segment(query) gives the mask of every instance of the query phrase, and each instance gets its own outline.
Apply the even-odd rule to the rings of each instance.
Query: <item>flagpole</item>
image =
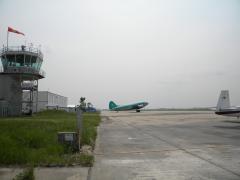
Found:
[[[25,36],[24,33],[21,32],[14,29],[10,27],[8,27],[7,34],[7,48],[8,50],[8,45],[9,41],[8,43],[9,39],[9,32],[11,32],[23,35],[24,36]]]
[[[7,31],[7,51],[8,49],[8,41],[9,35],[9,31]]]

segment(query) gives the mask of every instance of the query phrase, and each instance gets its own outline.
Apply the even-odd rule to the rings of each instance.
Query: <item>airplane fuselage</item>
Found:
[[[146,102],[138,102],[140,103],[136,103],[127,105],[120,105],[115,107],[109,110],[114,111],[123,111],[132,110],[136,110],[138,113],[140,109],[148,105],[148,103]]]
[[[240,116],[240,108],[225,108],[227,109],[222,109],[215,112],[215,114],[220,115],[226,116],[237,117],[239,118]]]

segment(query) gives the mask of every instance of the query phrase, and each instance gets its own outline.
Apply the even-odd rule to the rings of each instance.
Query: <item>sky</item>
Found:
[[[9,26],[23,32],[26,36],[17,35],[11,33],[9,37],[9,45],[33,44],[41,49],[44,55],[42,68],[46,73],[46,78],[39,81],[39,90],[50,91],[68,97],[68,104],[79,104],[79,97],[84,97],[98,108],[107,108],[110,100],[114,101],[118,104],[124,104],[142,101],[149,102],[148,108],[172,108],[211,107],[216,106],[217,100],[221,90],[225,89],[229,90],[232,105],[240,105],[240,69],[240,0],[234,0],[107,0],[43,0],[39,1],[33,0],[0,0],[0,46],[6,45],[7,27]]]

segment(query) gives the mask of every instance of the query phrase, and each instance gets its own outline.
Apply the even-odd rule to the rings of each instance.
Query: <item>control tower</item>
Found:
[[[21,46],[13,47],[4,47],[1,49],[0,56],[2,64],[2,68],[0,65],[0,116],[18,116],[22,114],[22,109],[23,103],[27,104],[29,108],[30,115],[33,111],[34,106],[33,97],[33,93],[36,93],[38,96],[38,80],[45,77],[45,72],[41,70],[41,66],[43,61],[43,55],[39,49],[31,47]],[[30,97],[28,102],[23,102],[22,97],[23,91],[29,91],[29,95]],[[35,107],[37,109],[38,98],[36,98]]]

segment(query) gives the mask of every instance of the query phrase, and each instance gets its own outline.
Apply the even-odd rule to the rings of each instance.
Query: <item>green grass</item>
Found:
[[[12,179],[14,180],[34,180],[35,179],[34,174],[34,170],[33,166],[31,166],[27,168],[22,172],[20,173],[14,178]]]
[[[81,141],[81,145],[89,145],[93,147],[95,146],[95,142],[97,135],[96,127],[99,125],[100,121],[100,117],[98,113],[84,113],[83,118],[87,120],[84,120],[83,123],[83,129]]]
[[[73,152],[69,152],[66,146],[62,145],[57,142],[57,132],[62,131],[76,131],[76,113],[68,113],[63,111],[51,110],[47,111],[41,112],[31,117],[2,118],[0,120],[0,165],[20,165],[33,164],[39,166],[44,166],[52,164],[61,165],[66,165],[74,163],[79,163],[84,165],[88,165],[93,162],[92,157],[85,157],[88,155],[81,155],[77,158],[70,158],[73,156]],[[96,128],[100,122],[100,118],[99,113],[84,113],[83,120],[82,145],[86,145],[85,144],[93,146],[97,135]],[[88,162],[85,162],[87,158]]]

